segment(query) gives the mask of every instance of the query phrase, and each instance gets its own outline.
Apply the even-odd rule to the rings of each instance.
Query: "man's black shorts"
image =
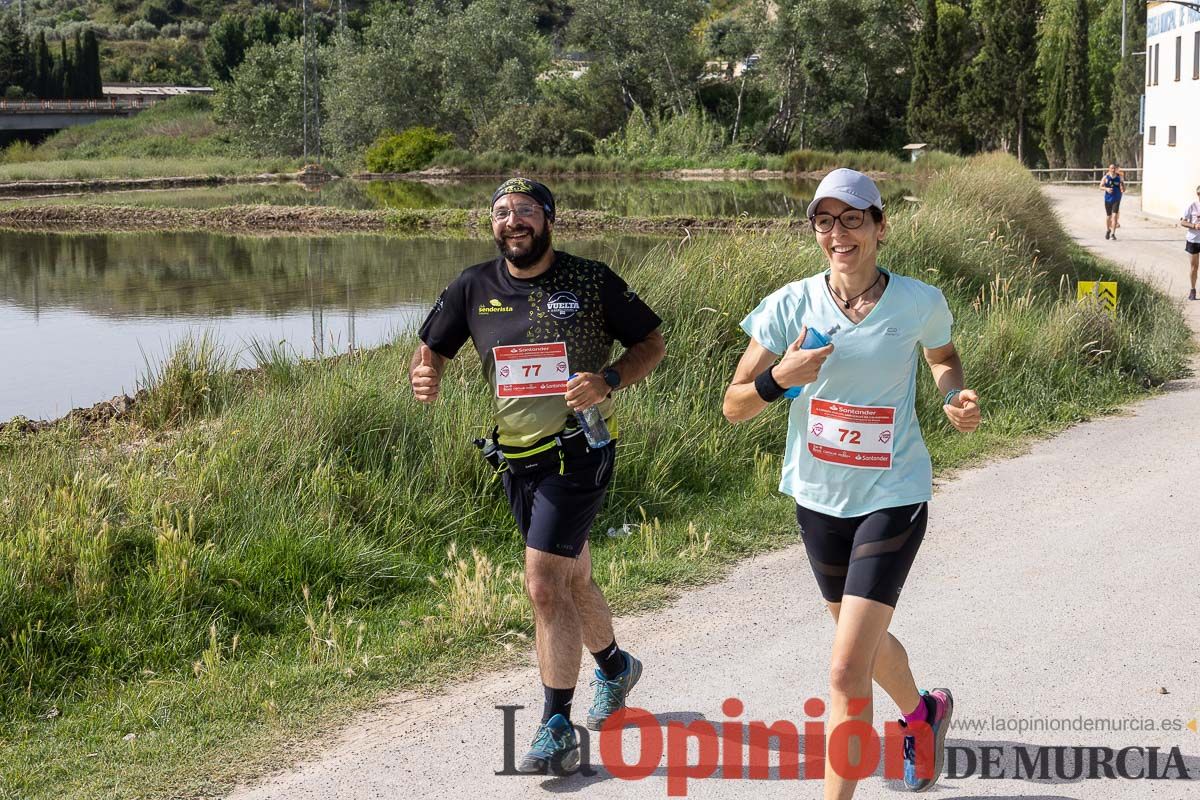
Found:
[[[1190,254],[1195,254],[1200,253],[1200,242],[1185,242],[1185,251]]]
[[[600,449],[591,449],[562,461],[561,474],[558,465],[551,465],[546,470],[524,477],[515,477],[508,472],[501,473],[504,487],[514,518],[527,546],[548,553],[570,558],[578,557],[587,541],[593,523],[602,505],[613,472],[616,445],[615,441]]]
[[[1106,216],[1111,216],[1113,213],[1120,213],[1121,197],[1117,197],[1111,201],[1106,199],[1104,202]]]

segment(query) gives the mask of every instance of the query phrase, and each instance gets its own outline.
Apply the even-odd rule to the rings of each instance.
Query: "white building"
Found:
[[[1196,187],[1200,184],[1200,9],[1169,2],[1149,2],[1147,8],[1146,86],[1144,113],[1142,207],[1148,213],[1177,220],[1182,209],[1195,198]]]

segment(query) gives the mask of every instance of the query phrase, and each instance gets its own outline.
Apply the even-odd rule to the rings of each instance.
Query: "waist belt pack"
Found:
[[[498,473],[508,472],[516,478],[553,471],[562,474],[567,460],[586,454],[590,450],[581,428],[568,428],[558,434],[546,437],[526,446],[512,446],[500,444],[497,439],[498,432],[494,428],[489,439],[477,438],[473,443],[480,449],[483,456]]]

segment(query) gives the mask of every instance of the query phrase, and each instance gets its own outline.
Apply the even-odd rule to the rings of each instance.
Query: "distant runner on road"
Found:
[[[836,626],[830,673],[829,736],[848,718],[872,721],[872,677],[904,712],[903,726],[927,722],[931,730],[905,736],[905,785],[916,792],[930,788],[941,773],[945,738],[954,705],[949,689],[918,691],[904,647],[888,630],[899,595],[925,533],[932,481],[931,463],[915,413],[917,358],[922,354],[943,397],[943,411],[955,429],[969,433],[981,423],[978,395],[964,386],[962,364],[951,338],[952,317],[940,289],[877,266],[878,250],[888,230],[879,189],[869,177],[853,170],[837,169],[823,179],[807,212],[829,266],[822,274],[792,282],[765,298],[741,323],[751,339],[725,395],[723,414],[734,423],[752,418],[795,386],[803,389],[790,405],[786,449],[780,491],[795,498],[797,518],[811,567]],[[834,770],[827,747],[824,798],[850,798],[857,784]],[[802,347],[810,331],[833,332],[832,343],[810,349]],[[925,649],[936,649],[937,621],[930,621]],[[851,739],[850,763],[858,763],[857,739]],[[866,706],[852,715],[851,702]]]
[[[416,400],[430,404],[439,397],[441,371],[471,338],[496,401],[495,426],[483,452],[500,472],[508,501],[525,543],[525,585],[535,616],[537,656],[544,690],[543,715],[531,747],[517,767],[523,773],[572,770],[579,762],[578,739],[569,718],[584,644],[596,660],[594,700],[586,724],[594,730],[621,707],[642,673],[642,662],[617,647],[609,606],[593,578],[588,537],[614,471],[616,427],[611,393],[641,381],[657,366],[666,351],[658,317],[607,265],[551,249],[555,199],[545,185],[522,177],[504,181],[491,198],[492,231],[500,257],[465,269],[441,294],[418,332],[422,342],[411,358],[410,379]],[[597,406],[614,440],[591,447],[573,413]],[[615,339],[626,349],[615,362],[609,360]]]
[[[1106,216],[1106,239],[1116,239],[1116,231],[1120,226],[1119,220],[1121,200],[1124,192],[1124,184],[1123,175],[1117,165],[1114,163],[1109,165],[1107,172],[1100,181],[1100,186],[1104,191],[1104,201]]]
[[[1190,269],[1190,290],[1187,300],[1197,300],[1196,290],[1198,269],[1200,265],[1200,186],[1196,186],[1197,200],[1191,202],[1184,210],[1181,216],[1181,225],[1189,230],[1186,235],[1185,250],[1189,255]]]

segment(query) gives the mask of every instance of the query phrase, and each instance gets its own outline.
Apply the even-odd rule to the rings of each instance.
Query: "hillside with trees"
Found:
[[[304,149],[305,85],[310,129],[319,123],[321,152],[347,164],[360,163],[369,147],[410,128],[428,128],[454,148],[472,153],[513,152],[559,157],[593,154],[623,157],[664,142],[694,158],[743,153],[774,154],[807,149],[896,151],[908,141],[922,141],[955,154],[1001,149],[1029,164],[1082,165],[1112,158],[1131,164],[1139,157],[1138,108],[1146,7],[1129,3],[1127,56],[1120,58],[1121,0],[586,0],[411,0],[407,2],[317,2],[309,19],[309,74],[305,80],[304,21],[299,4],[168,0],[26,0],[25,55],[0,53],[0,88],[36,95],[65,90],[69,64],[90,63],[96,42],[103,80],[209,84],[216,88],[215,111],[243,155],[295,155]]]

